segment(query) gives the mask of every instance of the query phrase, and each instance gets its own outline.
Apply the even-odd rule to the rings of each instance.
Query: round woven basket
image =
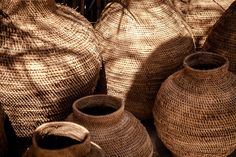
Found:
[[[30,137],[37,126],[45,122],[64,119],[71,111],[73,102],[80,97],[93,93],[98,77],[99,72],[101,65],[101,60],[99,55],[100,49],[99,43],[94,33],[94,29],[86,19],[74,10],[67,7],[55,4],[54,0],[2,0],[0,6],[0,62],[0,88],[0,102],[9,118],[17,137]]]
[[[153,148],[152,143],[147,131],[143,125],[130,113],[124,110],[124,103],[119,98],[111,96],[99,94],[97,95],[87,96],[77,100],[73,105],[73,113],[67,117],[66,121],[71,121],[77,123],[86,127],[90,131],[92,141],[100,145],[102,149],[106,152],[107,156],[112,157],[114,156],[119,157],[153,157]]]
[[[205,43],[203,49],[221,54],[222,55],[223,55],[229,59],[230,65],[229,70],[236,74],[236,2],[234,2],[222,16],[214,26],[209,34]]]
[[[185,57],[184,64],[184,68],[170,76],[162,85],[157,95],[153,111],[157,133],[160,138],[166,146],[170,149],[172,153],[179,157],[225,157],[232,153],[236,148],[236,132],[235,134],[236,126],[236,75],[228,71],[229,63],[227,59],[220,55],[208,52],[199,52]]]
[[[149,119],[153,117],[151,112],[154,102],[156,94],[162,82],[171,74],[179,69],[185,56],[193,52],[194,48],[193,39],[189,30],[186,24],[182,19],[170,6],[166,1],[158,0],[130,0],[129,3],[125,4],[114,2],[108,4],[104,10],[100,19],[97,23],[95,28],[100,34],[103,39],[104,48],[102,54],[104,61],[105,70],[107,85],[107,94],[119,97],[125,100],[125,106],[127,110],[131,112],[140,119]]]
[[[194,36],[197,48],[197,49],[201,49],[205,41],[208,34],[212,27],[234,0],[171,0],[176,8],[181,14],[191,28]]]
[[[103,151],[99,146],[94,143],[90,141],[90,136],[89,131],[85,128],[77,124],[69,122],[50,122],[46,123],[41,125],[42,126],[37,127],[33,135],[32,142],[33,143],[31,147],[24,153],[23,157],[78,157],[105,157],[105,155]]]
[[[8,151],[7,146],[7,139],[6,137],[4,124],[5,122],[5,114],[1,105],[0,106],[0,157],[7,157],[7,149]]]

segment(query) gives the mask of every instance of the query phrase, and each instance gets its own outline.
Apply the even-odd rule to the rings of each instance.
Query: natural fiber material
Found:
[[[171,8],[167,2],[159,0],[130,0],[129,3],[123,5],[115,2],[108,4],[103,13],[100,19],[96,24],[96,28],[103,38],[104,50],[102,54],[104,61],[107,86],[107,94],[119,97],[125,99],[126,109],[131,112],[137,117],[141,119],[148,119],[152,117],[151,111],[154,103],[156,93],[164,79],[180,68],[184,57],[192,52],[194,48],[193,40],[186,24],[178,14]]]
[[[1,105],[0,106],[0,157],[7,157],[7,140],[5,132],[4,124],[5,120],[5,114]]]
[[[23,156],[24,157],[105,157],[103,150],[97,145],[90,141],[90,136],[89,131],[85,128],[81,126],[74,123],[68,122],[50,122],[44,124],[40,126],[36,129],[32,139],[33,143],[31,147],[27,150]]]
[[[87,95],[92,93],[95,87],[101,65],[99,54],[100,50],[98,41],[89,22],[85,18],[75,11],[67,7],[56,5],[53,0],[9,0],[1,2],[0,8],[1,12],[0,19],[0,74],[1,78],[0,85],[0,102],[4,108],[18,137],[30,137],[37,126],[45,122],[64,119],[70,113],[72,104],[77,98]]]
[[[102,149],[106,152],[107,156],[112,157],[112,156],[121,157],[152,157],[153,153],[153,148],[151,140],[144,126],[130,113],[124,110],[124,103],[119,98],[111,96],[103,95],[92,95],[77,100],[73,105],[73,112],[67,119],[68,121],[72,121],[81,125],[85,126],[90,132],[92,141],[100,145]]]
[[[236,76],[228,71],[229,61],[222,56],[213,53],[205,52],[200,52],[187,56],[184,62],[184,69],[177,72],[169,77],[162,85],[157,95],[153,111],[157,133],[163,142],[176,156],[183,157],[226,157],[236,149],[236,132],[235,134],[236,126]]]
[[[218,53],[222,55],[223,55],[229,59],[230,65],[229,70],[236,74],[236,2],[234,2],[222,16],[214,26],[212,30],[209,34],[203,48],[206,50]]]
[[[234,0],[170,0],[172,1],[174,5],[184,18],[191,28],[194,35],[195,40],[197,48],[201,49],[205,41],[208,34],[212,27]]]

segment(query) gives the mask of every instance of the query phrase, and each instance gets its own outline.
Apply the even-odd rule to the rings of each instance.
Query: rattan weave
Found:
[[[230,65],[229,70],[236,74],[236,2],[234,2],[222,16],[214,26],[212,30],[209,34],[203,48],[208,51],[210,51],[218,53],[225,56],[229,59],[230,63]]]
[[[208,34],[212,27],[234,0],[172,0],[172,1],[174,5],[184,18],[191,28],[194,35],[195,40],[197,48],[201,49],[205,41]]]
[[[48,122],[37,127],[33,135],[32,142],[33,143],[31,147],[24,153],[23,157],[105,157],[105,154],[103,150],[96,144],[90,141],[90,134],[88,130],[82,126],[79,125],[74,123],[68,122]]]
[[[92,93],[95,87],[101,65],[99,42],[95,36],[93,28],[85,18],[74,10],[67,7],[55,4],[54,0],[2,0],[0,7],[1,12],[0,19],[0,89],[0,102],[9,118],[12,125],[18,137],[30,137],[37,126],[45,122],[64,119],[71,111],[72,103],[78,98]]]
[[[119,98],[111,96],[103,95],[92,95],[80,99],[76,101],[73,105],[73,113],[67,117],[67,121],[72,121],[86,127],[89,131],[91,135],[91,140],[100,145],[102,149],[106,152],[107,156],[112,157],[153,157],[153,148],[152,143],[147,131],[143,125],[129,112],[124,110],[124,103]],[[105,110],[104,107],[111,107],[115,112],[106,112],[106,114],[102,114],[101,116],[99,111],[99,115],[91,114],[84,111],[84,109],[93,109],[93,111],[99,110],[97,109]]]
[[[153,110],[156,128],[158,135],[165,145],[178,157],[226,157],[236,149],[236,98],[236,75],[228,71],[229,63],[227,59],[220,55],[208,52],[200,52],[187,56],[184,62],[184,68],[170,76],[162,85],[158,93]]]
[[[156,93],[158,90],[163,80],[182,66],[182,61],[185,56],[193,52],[194,46],[192,37],[186,24],[182,19],[169,5],[166,1],[158,0],[130,0],[128,4],[121,5],[120,3],[109,3],[105,9],[100,19],[97,23],[95,27],[104,39],[104,50],[102,54],[104,61],[107,86],[107,94],[116,96],[125,99],[126,109],[131,112],[140,119],[148,119],[152,117],[151,111],[154,103]]]

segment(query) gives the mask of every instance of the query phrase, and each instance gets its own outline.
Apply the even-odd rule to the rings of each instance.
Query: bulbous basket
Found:
[[[179,157],[226,157],[232,153],[236,148],[236,136],[235,132],[236,128],[236,91],[236,76],[230,72],[228,70],[229,63],[227,59],[220,55],[208,52],[199,52],[185,57],[184,64],[184,68],[170,76],[162,85],[157,95],[153,111],[157,133],[160,138],[166,146],[170,149],[172,153]]]
[[[2,0],[0,6],[1,13],[0,18],[0,46],[0,78],[0,94],[1,92],[0,102],[3,106],[17,137],[30,137],[37,126],[45,122],[60,120],[64,119],[72,110],[72,103],[77,99],[86,95],[92,94],[96,85],[101,64],[99,41],[95,35],[93,28],[85,18],[74,10],[62,5],[56,5],[54,0]]]

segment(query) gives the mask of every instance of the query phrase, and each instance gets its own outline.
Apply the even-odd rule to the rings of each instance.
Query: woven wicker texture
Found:
[[[153,111],[155,122],[155,124],[158,135],[163,142],[176,156],[183,157],[225,157],[234,151],[236,147],[236,104],[236,76],[228,70],[229,63],[227,59],[222,56],[208,52],[200,52],[187,56],[184,62],[184,69],[177,72],[170,76],[162,85],[157,95]]]
[[[236,2],[234,2],[222,16],[214,26],[208,36],[203,48],[208,51],[210,51],[218,53],[225,56],[229,59],[230,63],[230,65],[229,70],[236,74]]]
[[[75,11],[67,7],[56,5],[53,0],[41,0],[37,1],[21,0],[8,0],[2,2],[0,8],[1,12],[0,19],[0,74],[1,78],[0,83],[0,102],[3,106],[18,137],[30,137],[37,126],[45,122],[64,119],[71,111],[71,107],[74,101],[78,98],[92,93],[95,87],[101,65],[100,56],[99,58],[100,49],[98,41],[89,22],[81,15]]]
[[[193,53],[194,46],[192,37],[181,17],[164,1],[156,0],[138,0],[140,1],[131,0],[129,4],[125,7],[119,3],[111,3],[105,8],[100,20],[95,27],[104,39],[104,50],[102,54],[104,61],[106,78],[107,80],[107,94],[119,97],[125,100],[125,106],[127,110],[131,112],[140,119],[148,119],[152,117],[151,111],[154,103],[156,93],[164,79],[177,70],[182,64],[183,58],[188,54]]]
[[[7,157],[7,140],[5,132],[4,124],[5,120],[5,114],[1,105],[0,106],[0,157]]]
[[[176,8],[181,14],[191,28],[194,35],[196,45],[198,49],[201,49],[205,41],[208,34],[212,27],[224,12],[230,5],[234,0],[171,0]]]
[[[27,150],[23,156],[24,157],[105,157],[104,151],[97,145],[90,141],[90,135],[89,131],[85,128],[77,124],[69,122],[50,122],[43,124],[36,129],[32,139],[33,143],[31,147]]]
[[[130,113],[124,110],[124,103],[119,98],[111,96],[103,95],[94,95],[82,98],[76,101],[73,105],[73,113],[68,116],[66,120],[74,122],[86,127],[90,131],[92,141],[100,145],[102,149],[106,152],[107,156],[112,157],[112,156],[121,157],[152,157],[153,153],[153,148],[152,143],[147,131],[143,125]],[[90,112],[88,112],[84,110],[90,109]],[[93,112],[98,112],[97,115]],[[112,113],[111,110],[108,109],[112,109]]]

